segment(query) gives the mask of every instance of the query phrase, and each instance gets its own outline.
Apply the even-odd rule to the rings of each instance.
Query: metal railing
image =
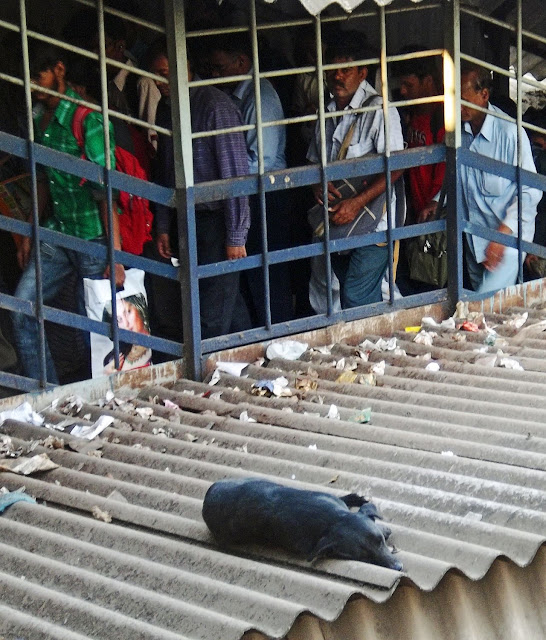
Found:
[[[134,333],[118,327],[115,310],[115,282],[112,274],[111,287],[114,308],[111,323],[101,322],[45,305],[41,293],[41,267],[38,251],[36,262],[37,299],[33,304],[0,292],[0,307],[34,316],[39,322],[41,374],[39,381],[0,371],[0,384],[25,391],[46,388],[45,337],[44,320],[112,337],[116,359],[119,363],[119,341],[127,341],[183,358],[188,377],[200,378],[203,355],[223,349],[270,339],[405,308],[447,300],[453,305],[460,299],[474,299],[477,295],[463,288],[463,234],[474,234],[518,249],[521,281],[523,252],[531,252],[546,259],[546,248],[521,240],[521,190],[523,184],[546,191],[546,177],[461,149],[460,105],[460,75],[460,59],[478,62],[484,67],[518,80],[517,119],[512,119],[518,127],[519,162],[521,166],[521,140],[524,130],[546,132],[522,121],[522,85],[542,86],[522,77],[522,37],[545,43],[546,39],[522,29],[522,0],[518,0],[518,15],[516,27],[460,5],[458,0],[449,3],[433,2],[409,6],[379,7],[344,15],[258,23],[255,0],[248,0],[249,25],[187,32],[183,4],[177,0],[165,0],[165,28],[107,7],[102,0],[72,0],[76,4],[96,8],[99,52],[95,53],[27,28],[26,0],[19,0],[19,24],[0,20],[0,28],[20,33],[25,73],[23,78],[0,72],[0,80],[25,87],[27,139],[0,132],[0,150],[25,160],[31,176],[33,204],[29,223],[0,216],[0,229],[70,249],[90,255],[107,258],[113,274],[113,264],[117,262],[181,283],[184,344],[153,336]],[[113,117],[148,128],[149,123],[109,109],[107,94],[107,64],[164,83],[160,76],[105,58],[104,16],[105,12],[133,22],[157,34],[166,33],[169,56],[173,125],[171,130],[154,127],[161,133],[172,136],[177,160],[174,190],[120,173],[106,162],[105,168],[43,146],[34,141],[31,93],[36,88],[29,75],[28,42],[34,38],[97,61],[101,70],[102,104],[76,101],[104,114],[104,146],[109,149],[109,121]],[[326,190],[327,183],[340,178],[384,174],[387,182],[387,205],[390,209],[393,171],[445,161],[446,167],[448,219],[394,228],[387,214],[388,230],[351,238],[330,241],[328,225],[322,242],[268,251],[266,193],[320,184]],[[221,134],[226,130],[191,132],[189,92],[192,86],[233,82],[234,77],[188,81],[186,40],[240,32],[251,35],[253,75],[236,76],[236,80],[252,79],[257,109],[258,174],[233,179],[194,184],[192,139]],[[125,190],[162,205],[174,206],[178,212],[179,245],[188,249],[180,253],[180,268],[113,249],[112,233],[105,247],[41,227],[37,207],[37,165],[49,166],[103,185],[107,193],[108,227],[113,228],[113,190]],[[356,111],[383,110],[386,146],[383,154],[341,161],[328,162],[326,150],[325,122],[344,113],[325,111],[323,77],[326,70],[360,63],[380,65],[383,104]],[[261,253],[234,261],[197,265],[195,208],[198,204],[253,194],[260,195]],[[261,267],[265,297],[265,325],[242,332],[202,340],[199,318],[199,281],[206,277]],[[377,243],[388,243],[388,278],[390,293],[387,301],[337,312],[333,310],[330,254]],[[325,260],[327,279],[327,312],[274,325],[271,320],[269,266],[287,262],[292,263],[319,255]],[[508,236],[463,220],[460,169],[463,164],[517,181],[519,197],[518,237]],[[402,239],[447,229],[449,276],[447,288],[394,300],[394,243]],[[290,117],[263,123],[260,114],[260,79],[311,72],[317,75],[320,99],[318,114]],[[264,169],[263,129],[272,126],[318,122],[321,163],[269,172]],[[390,108],[443,101],[445,105],[446,143],[400,151],[389,149]],[[340,64],[322,63],[322,31],[326,23],[376,19],[380,35],[380,57]],[[258,33],[276,29],[287,29],[314,24],[318,64],[270,71],[260,70]],[[389,101],[389,64],[412,57],[443,55],[444,94],[426,99]],[[460,21],[462,14],[509,30],[516,43],[519,63],[513,72],[460,52]],[[388,16],[404,12],[435,12],[445,33],[445,47],[412,54],[390,55]],[[244,125],[227,131],[249,131],[254,125]],[[56,96],[55,90],[39,89]]]

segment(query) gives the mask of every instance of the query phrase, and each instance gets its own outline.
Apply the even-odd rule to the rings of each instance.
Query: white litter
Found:
[[[385,371],[385,367],[386,365],[384,360],[383,360],[371,366],[371,372],[375,374],[380,376],[384,375]]]
[[[345,358],[341,358],[340,360],[336,362],[335,367],[335,368],[339,370],[343,370],[345,366]]]
[[[110,390],[106,392],[105,397],[106,402],[108,403],[112,401],[116,395]]]
[[[266,357],[270,360],[276,358],[280,358],[288,360],[296,360],[308,349],[308,345],[309,344],[291,340],[272,342],[266,349]]]
[[[423,317],[421,320],[421,326],[424,327],[443,330],[453,330],[456,328],[455,319],[451,317],[439,323],[435,321],[432,317]]]
[[[447,457],[456,457],[456,454],[453,453],[455,452],[448,450],[440,452],[442,453],[440,454]]]
[[[430,362],[425,368],[425,370],[433,372],[438,372],[440,369],[440,365],[436,362]]]
[[[249,416],[247,411],[245,409],[240,415],[239,420],[245,422],[257,422],[254,418],[250,417]]]
[[[144,419],[149,419],[153,414],[153,408],[149,407],[140,407],[135,409],[135,413],[140,417]]]
[[[312,450],[317,450],[317,446],[316,444],[312,444],[307,447]]]
[[[250,364],[247,362],[229,362],[217,361],[216,366],[217,370],[235,376],[240,377],[242,372]]]
[[[331,353],[331,347],[325,346],[317,346],[319,347],[314,347],[310,350],[317,352],[323,355],[330,355]]]
[[[499,362],[499,367],[503,367],[509,369],[519,371],[524,371],[524,369],[519,362],[518,363],[515,359],[507,358],[501,358]]]
[[[2,425],[4,421],[8,419],[31,424],[35,426],[43,426],[44,418],[32,410],[30,403],[28,401],[23,403],[14,409],[8,410],[0,413],[0,425]]]
[[[528,318],[528,312],[523,312],[525,313],[515,315],[514,317],[508,320],[504,321],[505,326],[517,329],[521,328],[526,322]]]
[[[464,516],[463,520],[478,522],[482,520],[483,517],[484,516],[480,513],[470,511]]]
[[[95,423],[89,426],[77,425],[70,432],[73,436],[89,440],[91,440],[95,438],[114,422],[114,417],[104,415],[99,417]]]
[[[426,345],[427,346],[432,346],[434,338],[438,335],[436,332],[430,331],[431,332],[421,330],[420,332],[416,334],[413,341],[418,344]]]
[[[217,384],[219,381],[221,377],[220,372],[217,368],[213,373],[210,380],[208,384],[209,386],[213,386]]]
[[[331,404],[327,413],[326,418],[339,420],[340,416],[339,411],[336,405],[332,404]]]
[[[168,399],[164,399],[163,402],[164,402],[164,406],[168,408],[179,410],[180,408],[179,406],[170,400]]]
[[[393,337],[387,340],[379,338],[375,345],[378,350],[385,351],[394,351],[397,346],[397,341],[396,337]]]
[[[474,363],[477,366],[489,367],[491,368],[496,366],[497,360],[497,355],[489,355],[476,359]]]

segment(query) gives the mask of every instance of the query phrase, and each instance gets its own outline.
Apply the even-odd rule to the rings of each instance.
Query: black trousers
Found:
[[[202,339],[229,334],[235,310],[241,313],[239,291],[239,273],[229,273],[200,280],[199,286],[200,316]],[[178,282],[150,274],[147,278],[147,290],[149,298],[151,328],[152,334],[178,341],[183,341],[182,320],[181,290]],[[198,264],[203,265],[222,261],[226,259],[225,246],[225,226],[223,210],[209,211],[196,211],[196,231]],[[160,256],[154,243],[146,248],[145,256],[164,262],[169,262]],[[174,222],[171,234],[171,246],[176,256],[178,241],[176,225]]]

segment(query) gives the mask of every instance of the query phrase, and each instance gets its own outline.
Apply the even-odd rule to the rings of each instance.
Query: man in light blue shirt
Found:
[[[518,195],[517,182],[469,166],[461,165],[461,175],[465,215],[469,221],[516,237],[518,230]],[[466,264],[473,289],[479,293],[491,292],[514,285],[518,274],[518,250],[477,236],[467,236]],[[463,105],[460,110],[463,122],[462,147],[513,166],[518,164],[517,126],[498,117]],[[505,115],[501,110],[489,103],[491,78],[488,70],[477,65],[463,63],[461,70],[461,98],[478,106]],[[522,185],[522,240],[533,241],[537,205],[543,195],[541,191]],[[536,172],[528,136],[522,133],[522,169]]]
[[[210,57],[211,72],[213,77],[227,77],[253,74],[252,52],[248,36],[238,33],[216,38],[211,46]],[[219,85],[229,91],[233,100],[241,112],[245,124],[255,127],[245,132],[250,174],[259,174],[259,165],[257,124],[257,109],[253,79],[248,79],[237,82]],[[272,251],[287,248],[290,243],[290,203],[285,190],[266,193],[267,247]],[[274,324],[292,319],[293,315],[289,270],[286,263],[271,266],[269,271],[270,283],[270,303],[271,319]],[[262,127],[264,173],[286,168],[285,150],[286,140],[286,125]],[[260,268],[243,272],[243,286],[247,282],[249,293],[247,300],[253,326],[263,326],[265,322],[265,304],[263,278]],[[269,79],[260,78],[260,93],[261,119],[264,123],[283,119],[284,115],[280,99]],[[256,195],[250,196],[251,224],[246,246],[249,255],[261,253],[260,197]]]

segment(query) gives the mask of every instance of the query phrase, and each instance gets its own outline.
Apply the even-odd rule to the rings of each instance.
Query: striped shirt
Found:
[[[51,167],[45,167],[48,179],[53,209],[53,213],[44,226],[84,239],[93,239],[104,235],[104,231],[98,205],[93,196],[90,183],[82,184],[82,178]],[[39,112],[35,119],[35,131],[36,141],[45,146],[81,158],[82,152],[72,132],[72,123],[77,104],[66,100],[61,100],[45,130],[42,130],[41,123],[43,112]],[[84,152],[86,158],[105,167],[105,157],[102,115],[93,111],[84,120]],[[115,167],[115,145],[110,124],[111,166]],[[72,89],[67,88],[66,95],[75,98],[80,98]]]

